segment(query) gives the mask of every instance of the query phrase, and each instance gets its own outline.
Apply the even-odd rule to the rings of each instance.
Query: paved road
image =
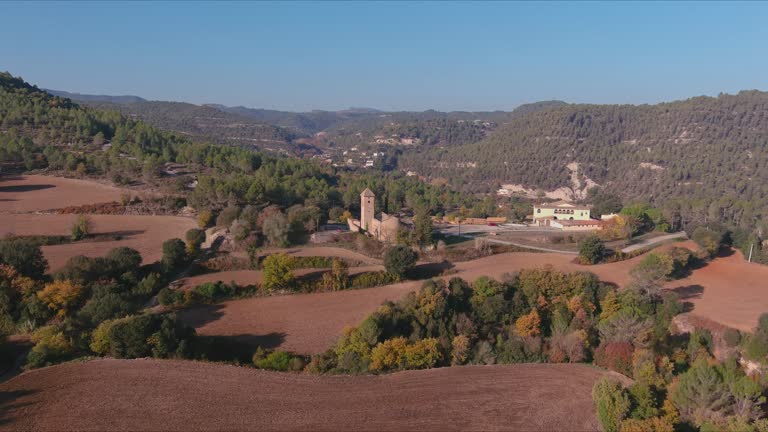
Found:
[[[497,232],[521,231],[528,232],[560,232],[560,230],[549,228],[540,228],[500,226],[466,225],[461,225],[461,237],[474,238],[465,234]],[[674,239],[688,239],[687,234],[683,231],[675,233],[669,234],[644,240],[632,245],[626,247],[621,250],[624,253],[628,253]],[[491,243],[514,246],[538,251],[556,253],[571,255],[578,255],[578,252],[538,247],[507,240],[503,240],[490,237],[481,237]],[[442,233],[459,236],[458,226],[445,226],[438,228]]]
[[[677,239],[686,239],[688,238],[687,234],[683,231],[679,232],[644,240],[632,245],[626,247],[622,249],[622,253],[628,253],[657,244],[663,242],[670,240]]]

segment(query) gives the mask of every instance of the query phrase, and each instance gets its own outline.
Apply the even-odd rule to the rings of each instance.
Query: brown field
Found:
[[[732,255],[715,259],[702,268],[696,270],[687,278],[671,282],[666,286],[678,292],[683,300],[693,304],[693,314],[744,331],[750,331],[756,326],[759,315],[768,311],[768,266],[746,262],[741,253],[736,251]]]
[[[46,246],[42,248],[45,256],[49,262],[50,270],[54,271],[62,267],[71,256],[84,255],[93,257],[102,256],[114,248],[124,246],[134,248],[141,253],[145,263],[150,263],[160,259],[162,252],[162,244],[165,240],[176,237],[183,239],[185,233],[188,229],[196,227],[194,220],[182,217],[164,216],[93,215],[89,217],[92,223],[91,233],[121,235],[123,239],[112,241],[85,241],[69,244]],[[8,234],[21,235],[69,235],[77,215],[19,214],[0,214],[0,237]]]
[[[396,300],[421,286],[422,281],[410,281],[374,288],[326,293],[302,294],[268,297],[257,297],[226,302],[219,304],[183,310],[180,315],[185,322],[197,328],[198,334],[237,337],[244,340],[250,339],[266,348],[278,347],[300,353],[315,353],[323,351],[333,345],[345,326],[356,325],[387,300]],[[622,285],[629,281],[629,271],[642,257],[616,263],[591,266],[584,266],[572,263],[573,257],[560,254],[540,253],[507,253],[456,264],[450,277],[457,276],[472,281],[481,276],[500,278],[503,274],[523,269],[551,265],[557,269],[565,271],[592,271],[602,280]],[[215,279],[228,280],[218,273]]]
[[[31,175],[0,177],[0,213],[19,213],[55,209],[64,207],[115,201],[119,201],[124,190],[92,181],[80,180],[49,176]]]
[[[189,361],[104,359],[80,363],[70,363],[28,372],[0,385],[0,430],[330,430],[461,430],[598,431],[591,395],[592,384],[606,372],[585,365],[551,364],[531,364],[457,367],[404,372],[380,376],[319,376],[270,372],[241,367]]]

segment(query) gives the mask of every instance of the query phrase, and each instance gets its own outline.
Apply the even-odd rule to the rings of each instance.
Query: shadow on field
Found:
[[[683,309],[683,313],[692,311],[694,307],[693,303],[688,300],[701,298],[704,291],[704,287],[695,283],[694,285],[682,286],[670,289],[671,291],[677,294],[682,304]]]
[[[219,304],[214,304],[212,305],[204,305],[183,309],[177,312],[177,315],[184,325],[195,328],[201,327],[208,323],[216,321],[223,316],[223,312],[221,312],[223,305]]]
[[[246,334],[226,336],[198,336],[194,343],[195,357],[212,361],[219,361],[250,362],[254,354],[259,347],[265,350],[271,350],[279,347],[285,341],[286,333],[270,333],[265,335],[256,335]]]
[[[408,276],[412,279],[428,279],[444,275],[445,272],[456,266],[448,261],[443,261],[436,263],[427,263],[418,265],[408,272]]]
[[[0,186],[0,193],[4,192],[9,193],[13,193],[28,192],[47,189],[56,187],[55,185],[49,184],[34,184],[32,185],[20,185],[4,186]]]
[[[21,397],[37,393],[37,391],[27,390],[21,390],[17,391],[0,391],[0,426],[7,425],[14,423],[14,418],[10,417],[9,413],[14,410],[33,405],[33,402],[19,403],[15,403],[15,400]]]
[[[138,236],[144,234],[147,230],[120,230],[116,231],[94,233],[86,237],[92,241],[110,241],[119,240],[132,237],[133,236]]]

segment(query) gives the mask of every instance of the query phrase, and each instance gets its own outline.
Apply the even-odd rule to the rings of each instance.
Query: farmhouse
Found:
[[[534,225],[543,226],[548,226],[564,230],[581,231],[602,229],[602,221],[591,218],[591,206],[587,205],[580,205],[561,200],[552,203],[540,204],[534,204],[533,221]]]
[[[350,231],[355,232],[363,232],[372,237],[378,240],[390,243],[395,243],[397,239],[397,234],[400,229],[405,227],[402,221],[396,216],[381,212],[378,219],[374,216],[375,212],[375,195],[370,189],[366,188],[361,194],[361,214],[360,219],[348,219],[348,223]]]

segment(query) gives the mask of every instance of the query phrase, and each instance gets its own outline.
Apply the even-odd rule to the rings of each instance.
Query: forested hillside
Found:
[[[97,109],[116,111],[126,116],[142,120],[156,127],[188,136],[199,141],[208,141],[224,144],[248,145],[270,150],[283,150],[293,153],[298,153],[298,148],[291,143],[299,134],[288,130],[222,111],[212,107],[179,102],[149,101],[134,96],[103,96],[75,94],[64,92],[47,90],[52,94],[70,98],[75,101]]]
[[[489,191],[503,184],[518,184],[548,190],[571,185],[571,171],[565,166],[577,161],[581,173],[601,185],[604,190],[617,193],[625,200],[644,200],[663,207],[688,223],[720,221],[737,226],[752,227],[760,226],[768,207],[768,93],[748,91],[735,95],[722,95],[718,97],[698,97],[683,101],[653,105],[567,105],[516,117],[481,142],[444,149],[433,149],[403,154],[399,166],[432,177],[448,177],[455,185],[472,185]]]

